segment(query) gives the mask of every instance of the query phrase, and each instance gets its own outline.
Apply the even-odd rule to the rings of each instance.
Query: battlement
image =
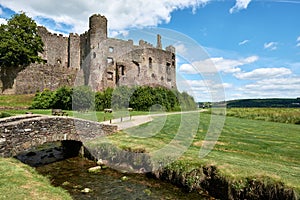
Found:
[[[64,34],[62,34],[52,33],[48,31],[45,27],[41,26],[38,26],[38,33],[42,38],[43,40],[43,37],[50,37],[65,38],[69,38],[62,35]]]

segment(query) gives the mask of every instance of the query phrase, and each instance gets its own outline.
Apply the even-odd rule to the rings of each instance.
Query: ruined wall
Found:
[[[33,64],[28,66],[25,70],[21,71],[17,77],[15,83],[15,87],[14,94],[28,94],[35,93],[38,91],[42,91],[47,88],[53,90],[60,87],[65,86],[73,86],[78,70],[72,68],[62,67],[58,65],[40,64]]]
[[[41,37],[44,43],[44,51],[41,56],[45,61],[46,59],[47,64],[54,65],[59,65],[63,67],[67,67],[68,65],[68,38],[63,36],[64,35],[59,35],[50,33],[45,27],[38,27],[38,33]]]
[[[132,40],[126,41],[107,37],[107,20],[104,16],[98,15],[94,15],[89,18],[89,30],[81,35],[71,33],[68,37],[51,33],[44,27],[38,27],[38,32],[44,43],[44,52],[40,55],[46,62],[46,64],[33,64],[17,74],[10,82],[13,87],[2,92],[2,94],[19,94],[34,93],[39,90],[40,91],[46,88],[53,90],[64,85],[74,86],[77,71],[80,76],[75,84],[77,85],[82,84],[89,85],[94,91],[102,91],[109,87],[114,88],[118,86],[125,85],[129,86],[136,85],[162,86],[168,88],[176,88],[176,68],[175,47],[169,46],[163,51],[161,41],[161,36],[157,35],[157,43],[156,47],[144,40],[140,40],[138,45],[134,45]]]
[[[81,50],[80,46],[81,46],[80,36],[76,34],[71,33],[69,36],[68,41],[68,67],[73,68],[80,69],[80,61],[81,57],[80,54]]]
[[[89,69],[89,80],[88,84],[96,91],[103,90],[108,87],[113,87],[124,85],[128,86],[139,85],[162,86],[168,88],[176,88],[176,67],[175,48],[168,47],[168,51],[153,47],[153,45],[141,40],[139,41],[139,45],[134,45],[132,40],[127,41],[118,39],[108,38],[107,40],[100,42],[99,47],[91,50],[90,64],[88,65]],[[158,46],[161,47],[160,36],[158,36]]]
[[[96,91],[101,91],[109,87],[114,88],[123,85],[131,86],[136,85],[142,85],[161,86],[169,88],[176,88],[176,67],[175,48],[171,46],[166,48],[166,50],[162,50],[161,37],[159,34],[157,37],[157,43],[156,47],[149,43],[143,40],[140,40],[138,45],[134,45],[132,40],[127,41],[113,38],[107,38],[107,21],[105,17],[100,15],[93,15],[90,19],[90,30],[85,34],[86,44],[89,49],[84,51],[88,53],[84,63],[85,83],[92,87]]]

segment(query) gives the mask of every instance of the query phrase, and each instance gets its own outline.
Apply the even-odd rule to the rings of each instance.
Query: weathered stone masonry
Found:
[[[162,86],[168,88],[176,88],[176,66],[175,47],[169,46],[164,50],[162,47],[161,36],[157,34],[157,43],[155,47],[141,39],[137,45],[131,40],[128,41],[107,37],[107,20],[104,16],[98,15],[92,15],[89,20],[89,30],[81,35],[70,33],[68,37],[51,33],[44,27],[38,27],[38,32],[44,43],[44,52],[40,55],[47,63],[43,65],[32,64],[18,74],[11,89],[7,89],[2,92],[4,94],[15,94],[34,93],[37,91],[41,91],[46,88],[51,89],[55,89],[64,85],[74,86],[74,85],[90,85],[94,91],[101,91],[109,87],[114,88],[121,85],[125,85],[129,86],[136,85]]]
[[[31,148],[32,147],[41,145],[47,142],[51,142],[67,140],[72,140],[84,142],[93,139],[107,135],[111,134],[117,131],[117,126],[115,125],[100,124],[100,123],[90,121],[68,117],[31,115],[21,116],[2,119],[0,121],[0,156],[5,157],[9,157],[14,156],[21,152]]]

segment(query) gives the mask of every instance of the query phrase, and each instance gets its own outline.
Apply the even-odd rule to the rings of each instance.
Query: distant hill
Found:
[[[271,99],[250,99],[232,100],[227,102],[227,108],[242,107],[246,108],[253,107],[264,107],[283,108],[300,108],[300,97],[296,99],[273,98]]]

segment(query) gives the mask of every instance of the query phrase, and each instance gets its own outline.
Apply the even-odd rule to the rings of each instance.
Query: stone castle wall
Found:
[[[136,85],[141,85],[162,86],[168,88],[176,88],[176,68],[175,47],[169,46],[163,51],[161,41],[161,36],[157,35],[157,44],[155,48],[152,44],[140,40],[138,45],[135,45],[132,40],[128,41],[107,37],[107,20],[104,16],[98,15],[92,15],[89,20],[89,30],[81,35],[71,33],[68,37],[51,33],[44,27],[38,27],[38,32],[44,43],[44,51],[40,56],[47,62],[44,64],[33,64],[22,70],[14,80],[14,84],[12,89],[6,89],[1,93],[21,94],[34,93],[37,91],[41,91],[46,88],[54,90],[64,85],[74,86],[77,74],[80,74],[80,84],[90,85],[94,91],[101,91],[109,87],[114,88],[118,86],[125,85],[129,86]]]
[[[25,70],[21,71],[16,79],[15,88],[15,94],[30,94],[35,93],[38,91],[42,91],[47,88],[48,89],[53,90],[60,87],[65,86],[73,86],[76,77],[79,70],[71,68],[63,67],[59,65],[39,64],[33,64],[28,66]]]

